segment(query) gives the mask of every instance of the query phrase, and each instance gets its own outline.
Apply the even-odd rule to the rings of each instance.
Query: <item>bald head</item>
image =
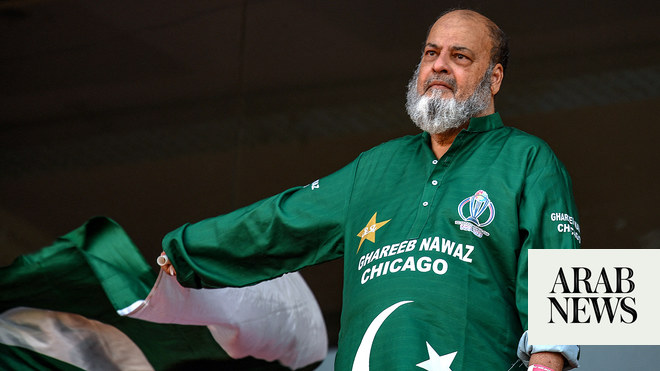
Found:
[[[467,9],[454,9],[452,10],[448,10],[441,14],[433,25],[429,29],[429,33],[435,24],[443,18],[456,18],[469,19],[482,25],[487,31],[491,44],[490,52],[492,64],[501,64],[504,71],[505,71],[508,63],[509,52],[508,45],[508,39],[505,33],[493,21],[481,14],[475,11]]]

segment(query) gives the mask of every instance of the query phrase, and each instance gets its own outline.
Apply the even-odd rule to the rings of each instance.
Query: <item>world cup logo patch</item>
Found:
[[[480,190],[473,195],[460,202],[458,206],[458,213],[462,221],[455,221],[455,224],[459,225],[461,230],[473,232],[471,233],[480,238],[484,235],[489,237],[489,233],[482,228],[491,224],[495,216],[495,208],[486,191]],[[468,213],[466,217],[466,212]]]

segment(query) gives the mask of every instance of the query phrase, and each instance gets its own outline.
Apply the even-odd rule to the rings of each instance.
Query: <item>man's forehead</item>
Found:
[[[484,48],[490,49],[491,40],[487,25],[488,19],[478,13],[470,11],[456,11],[446,14],[437,20],[430,30],[426,42],[427,45],[442,46],[447,43],[454,47],[459,47],[468,48],[472,50]]]

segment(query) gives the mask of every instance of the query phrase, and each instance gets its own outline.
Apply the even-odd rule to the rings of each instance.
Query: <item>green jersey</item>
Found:
[[[339,257],[344,257],[343,305],[336,370],[507,370],[516,360],[516,345],[527,324],[527,250],[534,248],[579,248],[580,231],[568,173],[544,141],[516,129],[504,127],[498,114],[472,119],[467,129],[460,132],[448,152],[438,160],[433,154],[428,133],[396,139],[364,152],[348,166],[305,187],[294,188],[231,213],[184,226],[167,235],[162,245],[175,266],[180,283],[193,287],[214,287],[247,285]]]

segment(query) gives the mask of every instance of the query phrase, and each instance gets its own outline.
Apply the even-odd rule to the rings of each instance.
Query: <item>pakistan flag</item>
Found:
[[[246,288],[234,288],[193,290],[181,287],[174,278],[154,271],[119,225],[106,218],[94,218],[79,228],[59,238],[51,245],[35,253],[19,257],[11,265],[0,268],[0,370],[174,370],[203,369],[224,370],[270,370],[311,369],[326,356],[327,336],[319,308],[311,292],[299,274],[290,274]]]

